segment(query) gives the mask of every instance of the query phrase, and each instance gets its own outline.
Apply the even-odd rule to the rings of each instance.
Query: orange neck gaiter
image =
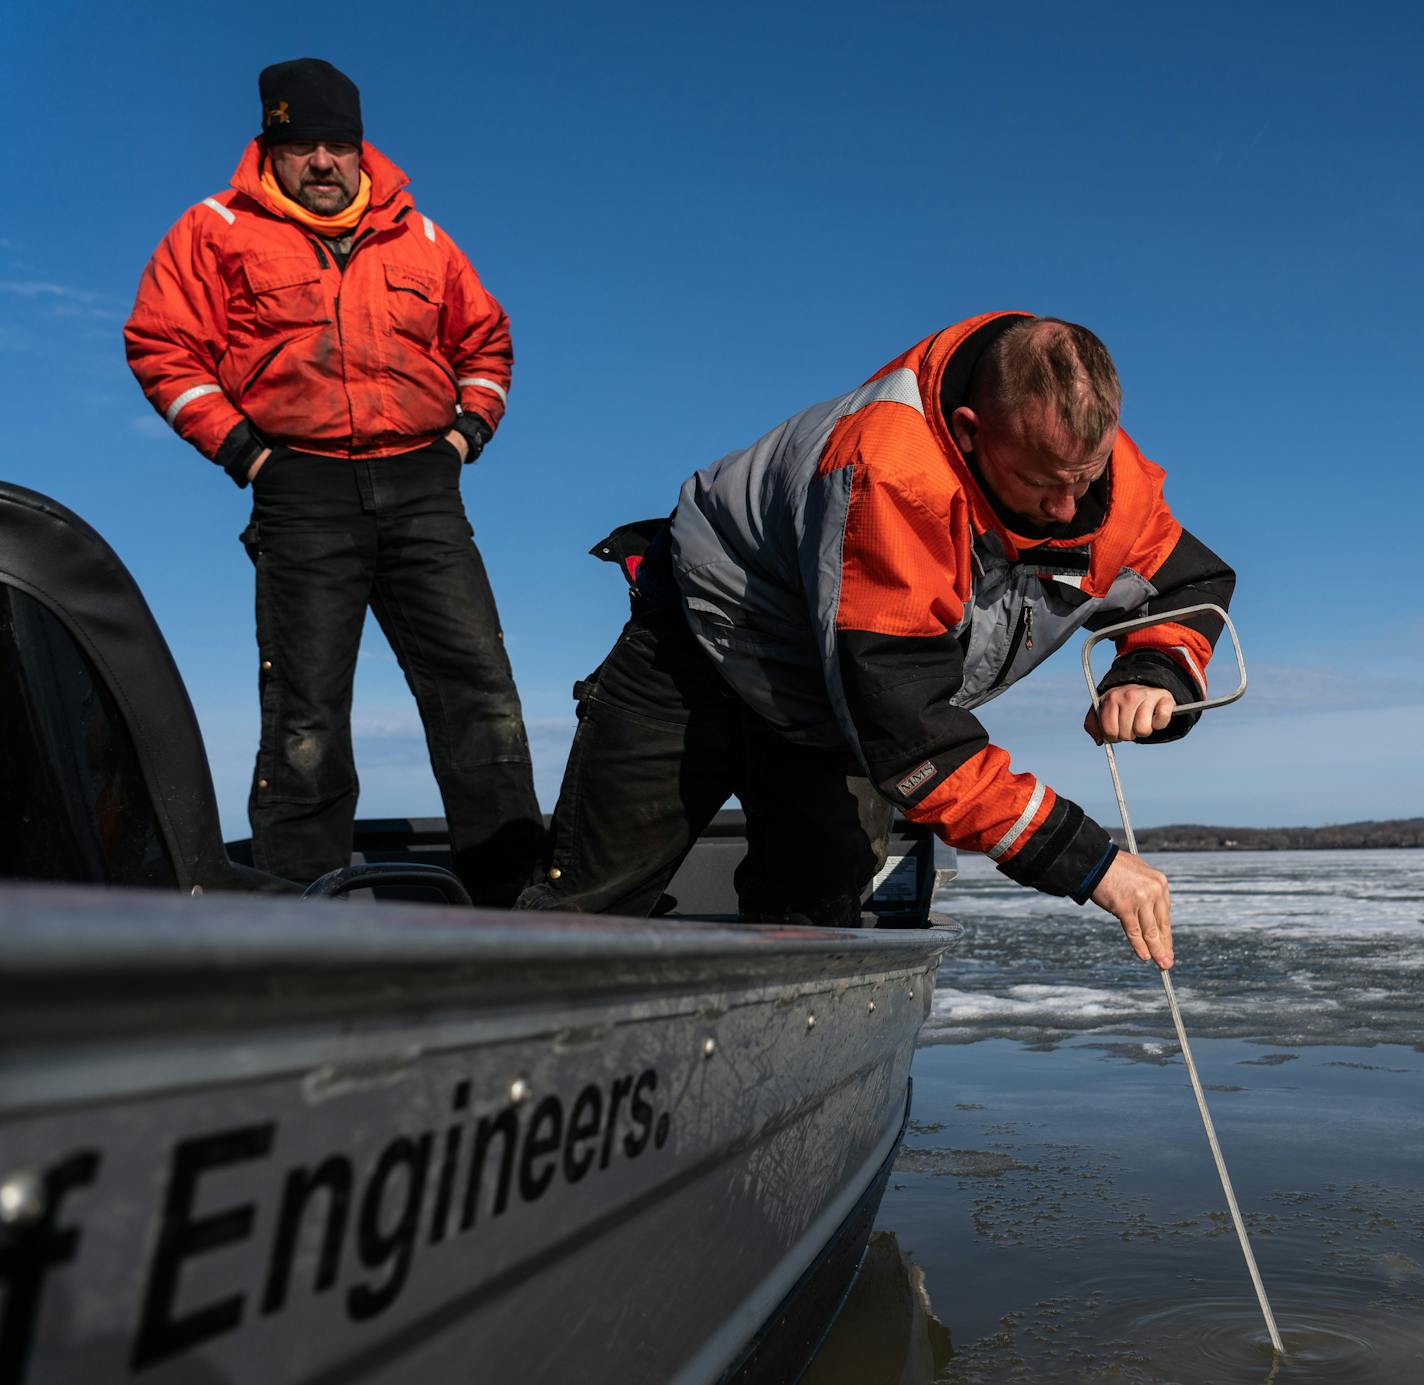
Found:
[[[371,179],[364,169],[360,171],[358,192],[347,208],[331,216],[324,216],[309,210],[288,196],[279,183],[270,164],[264,161],[260,176],[262,187],[272,201],[283,213],[324,237],[338,237],[354,229],[368,209],[371,195]]]

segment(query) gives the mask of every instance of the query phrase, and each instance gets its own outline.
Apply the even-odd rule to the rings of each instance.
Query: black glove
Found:
[[[493,429],[478,415],[467,412],[463,412],[456,417],[454,427],[468,442],[468,452],[465,460],[466,464],[473,463],[479,456],[485,444],[493,436]]]
[[[228,433],[212,460],[223,469],[241,489],[248,485],[248,471],[257,457],[269,444],[247,419],[243,419]]]

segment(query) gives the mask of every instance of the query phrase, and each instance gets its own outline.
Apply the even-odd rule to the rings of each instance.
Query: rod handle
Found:
[[[1224,706],[1241,699],[1247,689],[1247,674],[1241,645],[1235,628],[1226,610],[1216,603],[1203,603],[1160,614],[1138,617],[1108,626],[1091,634],[1085,642],[1082,651],[1082,665],[1093,708],[1097,709],[1100,701],[1091,666],[1091,653],[1099,642],[1136,629],[1169,622],[1184,616],[1209,612],[1219,616],[1230,636],[1239,675],[1238,686],[1231,692],[1221,696],[1180,704],[1173,709],[1172,716]]]

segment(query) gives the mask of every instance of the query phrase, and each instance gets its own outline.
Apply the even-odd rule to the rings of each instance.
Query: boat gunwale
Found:
[[[0,888],[0,972],[8,981],[49,973],[185,971],[195,966],[232,973],[260,967],[394,966],[416,970],[463,961],[498,966],[581,966],[600,961],[664,965],[719,960],[769,966],[791,958],[841,964],[848,969],[908,965],[938,957],[957,941],[955,933],[936,929],[838,929],[810,926],[666,921],[555,913],[524,914],[399,903],[362,904],[261,895],[222,895],[193,899],[158,891],[25,884]]]

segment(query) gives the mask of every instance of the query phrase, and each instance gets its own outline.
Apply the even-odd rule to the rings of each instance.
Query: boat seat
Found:
[[[0,785],[0,877],[174,889],[195,894],[208,890],[301,893],[303,886],[231,860],[224,846],[210,768],[194,711],[167,643],[134,579],[106,541],[83,520],[57,501],[17,485],[0,481]],[[327,895],[378,884],[418,884],[455,903],[469,899],[452,874],[428,865],[414,872],[400,869],[333,872],[306,892]]]

